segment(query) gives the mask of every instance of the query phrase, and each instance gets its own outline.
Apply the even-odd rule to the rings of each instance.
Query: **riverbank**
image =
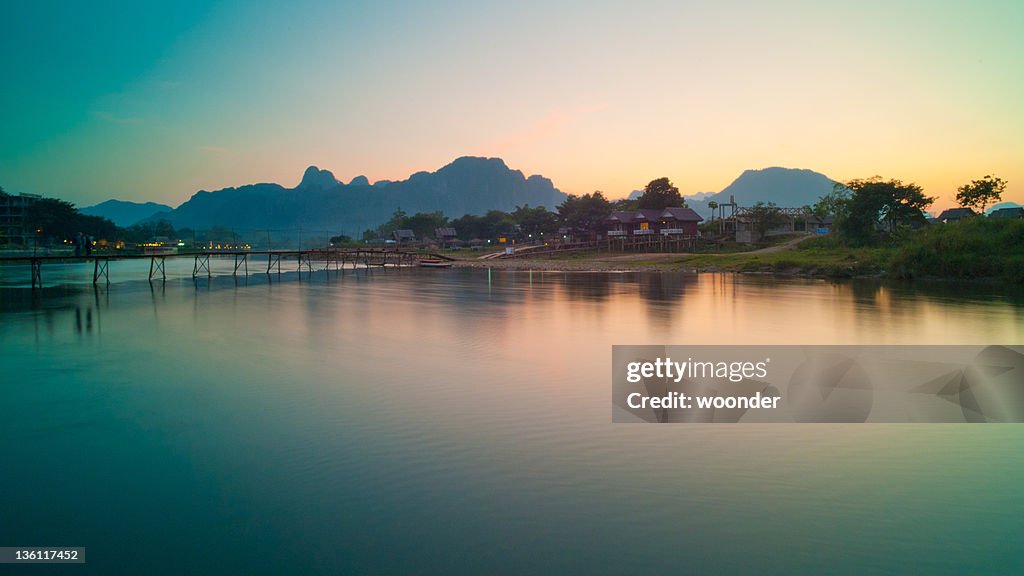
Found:
[[[762,256],[739,254],[713,255],[644,254],[639,258],[628,258],[613,254],[591,254],[572,258],[532,258],[473,260],[454,260],[452,266],[466,268],[490,268],[514,270],[586,271],[669,271],[753,273],[816,277],[881,277],[885,271],[873,262],[839,256],[834,256],[828,259],[813,259],[806,261],[790,256]]]
[[[630,253],[595,251],[564,254],[557,253],[511,258],[456,258],[453,264],[458,267],[522,270],[591,271],[671,271],[752,273],[815,277],[878,277],[884,275],[884,264],[891,255],[891,251],[883,249],[849,249],[802,247],[812,239],[808,235],[789,239],[777,245],[741,252],[732,251],[719,253]]]
[[[1022,283],[1024,279],[1024,221],[977,218],[969,221],[931,226],[913,234],[900,243],[867,247],[849,247],[830,237],[800,237],[789,239],[777,245],[743,252],[671,253],[622,253],[598,251],[542,254],[512,258],[483,259],[459,255],[454,262],[455,266],[531,270],[599,271],[679,271],[748,273],[827,278],[849,278],[938,279]]]

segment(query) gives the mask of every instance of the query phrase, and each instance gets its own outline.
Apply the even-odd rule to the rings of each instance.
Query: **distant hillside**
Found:
[[[1004,208],[1012,208],[1021,207],[1021,205],[1014,202],[1001,202],[989,207],[985,210],[986,214],[991,214],[993,211]]]
[[[104,217],[112,221],[118,226],[127,227],[158,213],[172,211],[171,206],[150,202],[142,203],[112,199],[93,206],[86,207],[79,210],[82,214]]]
[[[317,229],[355,234],[384,222],[399,208],[407,213],[440,211],[452,218],[468,213],[481,214],[493,209],[511,211],[518,205],[543,206],[553,209],[566,197],[548,179],[541,176],[525,177],[520,171],[509,169],[500,158],[462,157],[434,172],[419,172],[402,181],[370,183],[365,177],[357,177],[348,184],[340,183],[331,172],[310,166],[297,187],[288,188],[272,183],[254,184],[211,192],[201,190],[176,209],[158,217],[168,219],[176,227],[207,228],[221,224],[241,229],[294,228]]]
[[[705,218],[710,217],[711,211],[707,206],[709,201],[727,204],[732,196],[740,207],[750,206],[760,201],[765,203],[772,202],[780,207],[795,208],[815,204],[819,198],[832,191],[835,182],[825,175],[809,170],[772,167],[759,170],[746,170],[731,184],[717,194],[703,194],[685,197],[687,204]]]

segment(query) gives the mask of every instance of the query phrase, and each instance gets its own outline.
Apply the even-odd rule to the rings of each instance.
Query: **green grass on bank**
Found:
[[[908,235],[901,243],[871,247],[849,247],[833,236],[809,238],[792,250],[768,254],[748,254],[694,255],[680,259],[681,265],[700,269],[717,269],[745,272],[787,273],[834,277],[885,275],[897,279],[932,278],[961,279],[994,279],[1024,284],[1024,220],[976,218],[962,222],[932,225]]]
[[[809,238],[790,250],[765,254],[703,254],[684,257],[680,262],[683,266],[701,269],[718,269],[742,272],[759,272],[783,274],[801,274],[834,277],[847,277],[880,275],[885,269],[894,251],[891,247],[868,248],[853,248],[844,246],[829,238]]]
[[[1024,220],[978,218],[957,223],[937,224],[906,234],[899,242],[867,247],[855,247],[844,244],[837,236],[809,237],[793,247],[767,253],[756,251],[766,246],[732,245],[726,243],[707,248],[714,252],[682,254],[667,258],[663,256],[623,260],[615,258],[621,255],[637,255],[632,252],[608,252],[600,250],[574,251],[538,254],[538,258],[579,266],[589,262],[623,267],[713,270],[818,276],[841,278],[868,276],[886,276],[897,279],[929,278],[979,280],[999,280],[1024,284]],[[792,237],[772,238],[772,245],[790,241]],[[472,257],[478,257],[481,252],[473,252]]]
[[[799,238],[807,238],[807,235],[803,233],[791,233],[770,236],[756,244],[742,243],[729,240],[709,243],[702,243],[687,252],[695,254],[711,253],[716,254],[742,253],[749,252],[783,244]]]
[[[888,266],[889,275],[896,278],[907,279],[932,277],[958,279],[1000,279],[1017,283],[1024,283],[1024,220],[989,218],[975,218],[957,223],[931,226],[910,236],[894,255]]]

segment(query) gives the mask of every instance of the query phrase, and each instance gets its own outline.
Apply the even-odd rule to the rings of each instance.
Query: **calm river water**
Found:
[[[767,573],[1019,573],[1024,567],[1021,550],[1024,425],[628,425],[611,423],[610,372],[612,344],[1024,343],[1024,300],[1021,295],[951,286],[932,289],[708,274],[503,272],[485,270],[367,270],[192,280],[177,272],[164,284],[147,284],[141,262],[111,264],[112,285],[96,290],[82,280],[92,269],[43,269],[44,278],[59,284],[35,296],[21,285],[28,271],[0,270],[0,360],[4,372],[0,408],[0,546],[86,546],[88,563],[78,567],[21,567],[28,573],[175,574],[612,574],[710,572]]]

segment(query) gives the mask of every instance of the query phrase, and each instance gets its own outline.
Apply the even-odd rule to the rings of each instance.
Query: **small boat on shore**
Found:
[[[426,258],[418,260],[417,264],[421,267],[436,268],[447,268],[452,266],[452,262],[439,259]]]

